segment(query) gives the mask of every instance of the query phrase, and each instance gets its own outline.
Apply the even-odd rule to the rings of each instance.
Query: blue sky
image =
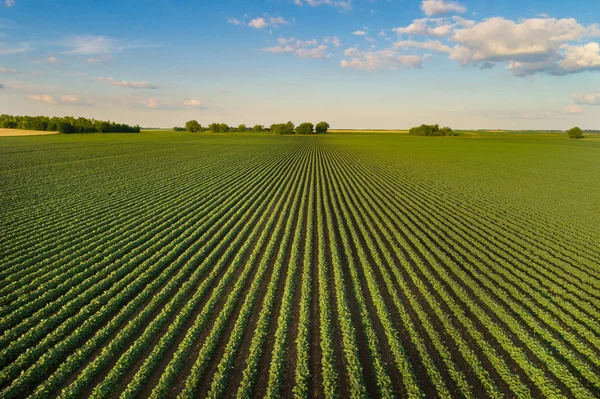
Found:
[[[600,127],[600,2],[547,0],[497,1],[397,0],[346,0],[150,1],[0,0],[0,104],[2,113],[26,115],[75,115],[162,127],[183,125],[187,119],[197,119],[203,125],[213,122],[264,124],[290,120],[295,122],[327,120],[335,128],[405,128],[424,123],[438,123],[458,128],[564,129],[577,125],[588,129]]]

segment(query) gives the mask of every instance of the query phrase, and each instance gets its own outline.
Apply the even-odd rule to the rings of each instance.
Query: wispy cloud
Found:
[[[73,95],[69,95],[58,97],[47,94],[32,94],[27,96],[30,100],[35,101],[41,102],[52,105],[66,105],[89,106],[94,104],[90,100],[84,99],[78,96]]]
[[[576,104],[587,105],[600,105],[600,93],[580,93],[572,95]]]
[[[368,33],[366,31],[362,30],[357,30],[352,33],[352,34],[358,36],[364,36]]]
[[[32,49],[30,44],[25,42],[19,43],[16,45],[10,45],[4,42],[0,42],[0,55],[8,55],[24,53]]]
[[[6,7],[11,7],[15,5],[15,0],[5,0],[4,2]]]
[[[199,110],[209,108],[196,99],[189,99],[182,101],[165,101],[158,99],[154,97],[147,97],[138,100],[133,105],[136,107],[138,107],[156,110],[176,110],[195,109]]]
[[[277,54],[286,53],[290,53],[300,58],[310,58],[315,59],[322,58],[326,58],[330,55],[328,52],[328,46],[324,44],[325,41],[333,43],[339,43],[339,38],[336,37],[324,39],[322,43],[315,39],[305,41],[292,38],[278,38],[278,45],[272,47],[264,48],[263,51]]]
[[[420,68],[422,67],[423,60],[429,58],[429,55],[404,55],[392,49],[388,49],[376,51],[362,51],[356,48],[349,48],[343,54],[350,59],[345,59],[340,62],[340,65],[345,68],[352,68],[367,71],[374,71],[384,69],[388,69],[395,70],[399,67]]]
[[[2,67],[0,67],[0,73],[9,74],[17,74],[20,72],[16,70],[17,69]]]
[[[264,17],[259,17],[255,18],[248,22],[247,26],[257,29],[262,29],[268,27],[276,28],[282,25],[286,25],[292,23],[281,16],[271,16],[266,13]],[[234,21],[241,22],[236,20]]]
[[[119,81],[111,77],[99,77],[98,80],[101,81],[106,82],[111,85],[119,87],[129,88],[134,89],[148,89],[155,90],[160,88],[160,86],[152,84],[142,81],[129,81],[123,80]]]
[[[63,53],[67,54],[88,55],[108,55],[130,49],[137,48],[148,47],[148,45],[137,41],[126,41],[105,36],[89,35],[73,35],[75,36],[70,36],[56,43],[58,45],[69,49]]]
[[[350,10],[352,7],[352,0],[294,0],[294,4],[301,6],[308,5],[314,7],[325,5],[337,7],[343,10]]]

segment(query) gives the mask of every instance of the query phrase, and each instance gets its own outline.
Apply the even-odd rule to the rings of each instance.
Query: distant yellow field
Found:
[[[11,129],[0,128],[0,137],[15,136],[26,136],[43,135],[47,135],[58,134],[58,132],[38,131],[29,130]]]

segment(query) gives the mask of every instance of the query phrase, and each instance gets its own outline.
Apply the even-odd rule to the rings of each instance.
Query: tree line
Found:
[[[438,124],[432,125],[428,125],[424,124],[418,127],[414,127],[409,130],[409,135],[424,136],[458,136],[458,133],[454,131],[448,127],[444,127],[440,128]]]
[[[269,127],[262,125],[255,125],[251,128],[242,123],[236,127],[231,127],[224,123],[212,123],[205,127],[195,120],[186,121],[185,127],[174,127],[173,131],[204,132],[222,133],[235,132],[256,132],[254,133],[268,132],[281,135],[294,134],[321,134],[326,133],[330,127],[327,122],[320,122],[315,125],[309,122],[302,123],[296,127],[292,122],[273,124]]]
[[[79,117],[77,118],[68,116],[62,117],[32,116],[17,116],[2,114],[0,117],[0,128],[42,131],[57,131],[61,133],[140,133],[140,128],[138,125],[134,126],[107,121],[104,121]]]

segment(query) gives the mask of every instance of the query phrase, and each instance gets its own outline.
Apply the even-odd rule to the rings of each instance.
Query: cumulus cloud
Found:
[[[289,53],[301,58],[309,58],[316,59],[329,57],[328,46],[323,43],[329,42],[330,42],[336,46],[339,46],[333,43],[339,43],[339,39],[336,37],[332,38],[328,38],[325,42],[325,38],[322,43],[315,39],[305,41],[292,38],[278,38],[278,45],[272,47],[264,48],[263,51],[276,54],[283,53]]]
[[[364,36],[368,33],[366,31],[362,30],[359,30],[355,31],[351,34],[358,36]]]
[[[574,19],[534,18],[517,22],[498,17],[485,20],[470,27],[455,30],[451,39],[455,44],[450,57],[464,66],[472,65],[479,66],[507,62],[509,70],[518,77],[543,72],[559,75],[589,70],[600,69],[600,48],[596,42],[583,45],[572,45],[567,43],[598,34],[596,26],[584,27]]]
[[[561,46],[562,56],[561,60],[558,63],[561,71],[567,73],[574,73],[589,70],[600,70],[600,44],[593,42],[583,45],[565,45]]]
[[[414,55],[403,55],[392,49],[388,49],[376,51],[362,51],[356,48],[349,48],[344,53],[348,60],[345,59],[340,62],[340,65],[345,68],[351,68],[368,71],[374,71],[384,69],[389,69],[394,70],[400,67],[421,68],[423,60],[429,57],[429,55],[420,56]]]
[[[415,20],[409,25],[405,27],[398,27],[393,29],[393,31],[401,35],[405,34],[410,35],[417,35],[437,37],[443,37],[448,36],[453,32],[454,24],[449,19],[443,18],[423,18]]]
[[[466,12],[466,7],[456,2],[451,1],[439,0],[423,0],[421,6],[422,11],[428,16],[432,16],[441,14],[452,13],[462,13]]]
[[[56,43],[58,45],[69,49],[64,54],[91,55],[108,55],[113,53],[135,48],[147,47],[147,45],[134,41],[125,41],[104,36],[90,35],[72,35]]]
[[[577,104],[586,105],[600,105],[600,92],[596,93],[581,93],[575,94],[573,95],[575,103]]]
[[[0,67],[0,73],[9,74],[17,74],[19,73],[16,69],[3,67]]]
[[[352,7],[352,0],[294,0],[294,4],[301,6],[308,5],[314,7],[325,5],[337,7],[343,10],[350,10]]]
[[[124,80],[120,81],[110,77],[107,78],[103,77],[99,77],[98,80],[106,82],[111,85],[115,86],[120,87],[135,89],[148,89],[155,90],[160,88],[160,86],[151,84],[147,82],[141,81],[128,81]]]

